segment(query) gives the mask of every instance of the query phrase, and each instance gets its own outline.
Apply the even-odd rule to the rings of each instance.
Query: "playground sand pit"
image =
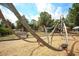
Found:
[[[38,43],[30,43],[23,40],[16,40],[12,41],[6,41],[0,42],[0,56],[66,56],[67,55],[65,51],[55,51],[50,49],[45,46],[39,46]],[[53,46],[57,48],[60,46],[58,45],[60,45],[65,42],[64,41],[60,36],[55,36],[52,38],[54,38],[52,43],[52,47]],[[77,36],[73,36],[77,39],[73,39],[72,37],[69,37],[69,43],[68,41],[69,47],[68,45],[68,50],[70,50],[72,45],[75,41],[79,39],[79,37]],[[78,50],[79,46],[78,47],[79,43],[78,42],[75,46],[74,54],[75,52],[76,56],[79,55],[79,48]],[[25,40],[36,41],[36,39],[34,38],[28,38]],[[45,40],[43,41],[47,41],[46,37],[41,37]]]

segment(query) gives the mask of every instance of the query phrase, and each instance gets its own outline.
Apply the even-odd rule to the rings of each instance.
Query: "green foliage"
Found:
[[[38,20],[39,18],[38,23],[38,27],[41,27],[40,31],[42,29],[43,32],[44,30],[44,26],[48,27],[52,27],[54,23],[54,21],[51,16],[51,14],[48,14],[50,13],[43,11],[45,12],[41,12],[40,14],[40,18],[39,16]]]
[[[17,27],[16,25],[17,30],[18,29],[22,27],[22,25],[18,19],[16,22]]]
[[[23,26],[19,20],[17,20],[16,23],[17,26],[16,27],[17,29],[21,29]],[[28,20],[28,18],[27,20],[23,14],[22,18],[25,20],[26,20],[27,23],[29,23]]]
[[[29,24],[33,30],[38,30],[38,22],[36,20],[32,19],[31,23]]]
[[[13,29],[15,29],[15,26],[12,22],[11,27]]]
[[[0,27],[2,27],[2,24],[0,24]]]
[[[3,27],[0,27],[0,32],[1,36],[3,36],[7,35],[12,34],[12,33],[11,29]]]
[[[40,26],[44,26],[42,25],[46,26],[50,24],[48,23],[50,23],[52,19],[51,20],[51,15],[49,13],[45,12],[41,12],[40,14],[39,21],[38,21]]]
[[[71,8],[69,9],[69,13],[67,17],[67,22],[68,26],[74,27],[75,26],[79,26],[79,15],[78,17],[79,9],[79,3],[73,3]]]
[[[79,12],[76,17],[75,24],[77,26],[79,26]]]

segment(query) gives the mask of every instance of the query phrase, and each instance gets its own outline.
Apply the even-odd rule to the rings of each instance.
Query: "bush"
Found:
[[[1,36],[3,36],[7,35],[12,34],[12,33],[11,29],[3,27],[0,27],[0,32]]]

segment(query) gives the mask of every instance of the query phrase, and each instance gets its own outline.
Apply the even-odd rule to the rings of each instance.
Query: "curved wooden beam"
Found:
[[[79,43],[79,41],[75,41],[72,45],[69,53],[68,52],[68,56],[75,56],[74,52],[74,48],[77,43]],[[72,36],[74,38],[72,39],[78,40],[76,38]]]
[[[18,21],[19,19],[21,23],[25,28],[26,29],[38,40],[44,45],[48,47],[49,49],[57,51],[62,51],[63,49],[56,48],[50,45],[37,35],[31,28],[27,23],[26,20],[22,19],[21,15],[19,13],[16,9],[14,5],[11,3],[0,3],[0,5],[1,5],[7,8],[13,12],[16,16],[18,19]]]

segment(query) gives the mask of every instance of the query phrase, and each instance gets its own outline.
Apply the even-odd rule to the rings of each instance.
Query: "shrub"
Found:
[[[0,32],[1,36],[3,36],[7,35],[12,34],[12,33],[11,29],[3,27],[0,27]]]

